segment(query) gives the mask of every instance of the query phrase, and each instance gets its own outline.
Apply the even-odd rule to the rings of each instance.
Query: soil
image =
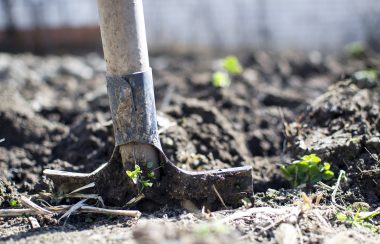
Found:
[[[236,209],[200,213],[185,205],[181,207],[163,206],[153,212],[144,212],[141,219],[83,214],[71,216],[65,223],[57,221],[55,216],[35,216],[41,227],[33,230],[27,217],[0,218],[0,241],[9,242],[99,242],[164,243],[168,242],[199,243],[262,242],[281,243],[292,232],[298,241],[308,243],[364,242],[375,243],[379,236],[376,231],[336,219],[336,210],[331,200],[332,188],[325,185],[292,189],[289,183],[281,176],[280,167],[305,154],[314,153],[331,164],[336,177],[341,169],[346,172],[347,181],[342,181],[336,195],[337,204],[348,207],[359,202],[366,202],[372,211],[379,207],[380,192],[377,186],[379,181],[380,132],[378,81],[350,79],[355,72],[370,67],[380,69],[379,57],[373,52],[357,59],[343,55],[323,55],[317,52],[307,53],[273,53],[260,51],[237,54],[244,68],[243,74],[234,76],[230,88],[215,88],[210,81],[222,54],[153,54],[150,61],[154,72],[156,102],[161,143],[168,158],[181,168],[195,171],[252,165],[255,192],[253,206],[246,205]],[[81,172],[90,172],[109,159],[114,147],[113,131],[105,83],[105,66],[101,56],[94,54],[79,56],[45,56],[0,54],[0,139],[5,138],[0,144],[0,207],[11,208],[10,201],[20,194],[32,195],[46,189],[42,173],[45,168]],[[224,223],[215,220],[247,211],[247,207],[269,207],[286,211],[301,205],[302,212],[296,214],[290,210],[286,215],[264,214],[252,214]],[[309,208],[308,199],[321,197],[321,202]],[[379,220],[375,217],[369,220],[375,227]]]

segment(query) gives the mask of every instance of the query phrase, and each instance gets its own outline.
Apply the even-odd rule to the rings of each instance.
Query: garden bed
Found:
[[[271,241],[289,238],[289,233],[305,242],[318,243],[328,240],[351,240],[374,242],[378,238],[376,217],[366,220],[366,225],[336,218],[341,206],[348,209],[359,202],[374,210],[379,206],[380,193],[377,186],[379,178],[380,133],[378,79],[350,79],[357,71],[380,67],[376,54],[368,54],[359,58],[344,56],[323,56],[318,53],[304,54],[297,53],[275,54],[264,52],[252,52],[238,55],[244,71],[233,77],[230,87],[218,88],[213,86],[211,80],[219,56],[208,54],[169,55],[155,54],[151,59],[155,82],[156,104],[159,114],[160,139],[168,158],[181,168],[196,171],[250,165],[253,169],[255,195],[252,207],[249,203],[239,209],[200,213],[186,206],[161,206],[151,211],[144,211],[141,219],[83,214],[70,216],[65,225],[54,217],[36,216],[41,228],[32,229],[28,217],[0,218],[0,236],[2,241],[45,242],[60,241],[70,243],[74,241],[101,242],[136,241],[141,243],[174,240],[191,243],[196,242]],[[41,172],[45,169],[55,169],[82,172],[90,172],[109,159],[114,146],[113,133],[104,76],[105,67],[102,58],[96,54],[81,56],[45,56],[0,54],[0,139],[5,138],[0,144],[0,204],[2,208],[10,208],[10,201],[17,198],[18,194],[33,195],[47,189]],[[314,153],[331,164],[335,177],[333,181],[304,188],[291,189],[291,185],[281,176],[280,166],[309,153]],[[331,198],[340,169],[345,171],[347,180],[341,180],[334,196],[334,202]],[[257,212],[251,209],[266,207]]]

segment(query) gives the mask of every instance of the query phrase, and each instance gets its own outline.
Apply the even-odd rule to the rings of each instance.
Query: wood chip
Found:
[[[296,244],[298,243],[297,238],[298,235],[297,230],[293,225],[286,223],[282,223],[276,230],[274,234],[275,236],[276,241],[280,244]]]
[[[39,223],[36,218],[32,217],[28,217],[28,219],[30,223],[32,228],[35,229],[39,228],[41,227]]]

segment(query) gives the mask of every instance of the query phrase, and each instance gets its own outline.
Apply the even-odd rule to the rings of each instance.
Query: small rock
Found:
[[[291,224],[283,223],[276,229],[275,233],[275,237],[278,243],[281,244],[294,244],[298,243],[297,240],[297,232],[296,228],[292,225]]]

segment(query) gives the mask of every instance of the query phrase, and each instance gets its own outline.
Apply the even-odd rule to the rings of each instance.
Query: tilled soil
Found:
[[[26,217],[0,218],[0,240],[27,242],[107,242],[134,241],[140,243],[176,241],[187,243],[228,243],[232,241],[253,242],[277,242],[285,232],[294,232],[299,241],[319,243],[329,239],[375,242],[377,236],[369,230],[337,221],[331,205],[331,188],[316,186],[312,189],[290,189],[290,185],[281,177],[279,166],[307,153],[313,153],[330,162],[336,175],[342,170],[346,171],[348,180],[342,183],[337,195],[337,203],[347,206],[356,202],[367,202],[373,211],[379,206],[380,191],[377,186],[379,178],[380,135],[378,82],[349,79],[354,72],[371,67],[380,68],[376,53],[359,58],[324,56],[316,52],[308,54],[290,53],[281,55],[264,52],[251,52],[238,55],[244,69],[242,74],[234,77],[229,88],[214,88],[210,81],[217,64],[217,56],[206,54],[168,55],[156,54],[151,59],[155,82],[156,103],[159,114],[160,139],[167,157],[182,168],[195,171],[249,165],[253,167],[255,198],[254,207],[270,207],[279,208],[305,204],[305,198],[300,197],[300,192],[305,191],[308,196],[322,195],[319,215],[309,209],[289,216],[298,216],[295,221],[280,220],[274,214],[246,216],[227,223],[212,222],[218,219],[244,211],[245,207],[213,213],[196,214],[187,208],[164,207],[153,213],[145,213],[140,221],[124,218],[112,218],[88,214],[73,216],[64,225],[55,218],[37,216],[41,228],[32,229]],[[81,56],[52,56],[40,57],[27,54],[19,55],[0,54],[0,139],[5,138],[0,144],[0,207],[9,208],[9,201],[19,194],[37,193],[44,188],[42,169],[56,169],[81,172],[90,172],[109,159],[114,146],[112,126],[104,77],[105,67],[102,58],[96,54]]]

